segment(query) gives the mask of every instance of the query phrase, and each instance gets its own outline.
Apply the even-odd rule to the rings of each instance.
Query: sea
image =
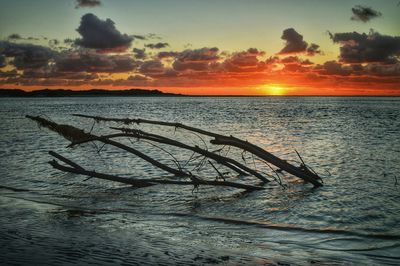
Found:
[[[62,98],[0,98],[0,265],[400,265],[400,97],[66,97]],[[128,185],[60,171],[53,168],[48,162],[54,159],[47,151],[54,151],[92,171],[132,178],[175,178],[132,154],[112,146],[92,142],[69,148],[69,141],[56,133],[39,126],[25,115],[39,116],[58,123],[72,125],[99,135],[115,133],[110,127],[127,127],[165,136],[233,158],[270,176],[271,182],[264,184],[265,189],[251,192],[225,187],[160,184],[143,188],[134,188]],[[71,115],[80,114],[118,118],[138,118],[181,123],[213,132],[246,140],[297,166],[301,159],[322,177],[323,187],[316,188],[287,173],[272,171],[268,165],[246,152],[225,146],[212,145],[209,137],[192,133],[180,128],[141,124],[106,123]],[[223,173],[229,181],[250,184],[260,184],[253,176],[239,176],[214,162],[215,170],[209,161],[186,150],[135,138],[121,137],[114,139],[172,167],[184,169],[201,178],[213,180]]]

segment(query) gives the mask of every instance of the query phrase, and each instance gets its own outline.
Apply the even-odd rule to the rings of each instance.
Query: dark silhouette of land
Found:
[[[59,89],[52,90],[48,89],[38,90],[28,92],[23,90],[17,89],[0,89],[0,97],[72,97],[70,96],[78,97],[85,97],[108,96],[133,96],[138,97],[161,96],[185,96],[181,94],[165,93],[158,90],[135,89],[123,90],[110,90],[98,89],[75,91],[71,90]]]

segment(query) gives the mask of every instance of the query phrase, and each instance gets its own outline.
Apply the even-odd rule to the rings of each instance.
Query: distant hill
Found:
[[[185,96],[181,94],[165,93],[158,90],[135,89],[123,90],[109,90],[97,89],[76,91],[70,90],[59,89],[53,90],[48,89],[38,90],[28,92],[18,89],[0,89],[0,97],[72,97],[70,96],[79,97],[88,97],[111,96],[131,96],[138,97],[161,96]]]

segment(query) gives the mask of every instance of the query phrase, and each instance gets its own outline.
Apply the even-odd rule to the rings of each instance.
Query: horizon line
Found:
[[[0,90],[22,91],[28,94],[33,92],[48,91],[59,91],[84,93],[87,92],[96,91],[111,92],[111,95],[92,95],[94,97],[124,97],[123,95],[112,95],[112,93],[119,93],[128,92],[132,90],[153,91],[158,91],[162,93],[159,95],[125,95],[125,97],[162,97],[168,96],[191,97],[400,97],[400,94],[391,95],[377,94],[372,95],[360,94],[349,95],[343,94],[337,94],[339,95],[331,94],[327,95],[323,94],[284,94],[280,95],[260,94],[244,94],[240,95],[230,94],[186,94],[178,93],[164,92],[159,89],[151,89],[137,88],[123,89],[111,90],[107,89],[95,88],[83,90],[75,90],[63,88],[51,89],[47,88],[32,90],[26,90],[19,88],[0,88]],[[57,96],[60,97],[83,97],[80,95],[66,95],[64,96]],[[2,98],[8,97],[12,98],[19,97],[25,97],[23,96],[3,96]],[[86,95],[85,97],[91,97],[91,95]]]

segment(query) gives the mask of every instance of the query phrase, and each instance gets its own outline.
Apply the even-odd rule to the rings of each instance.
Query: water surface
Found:
[[[30,265],[121,264],[275,264],[282,263],[299,265],[366,264],[399,264],[400,249],[400,170],[400,98],[342,97],[284,97],[152,98],[109,98],[14,98],[0,99],[0,170],[1,174],[0,203],[1,207],[0,244],[0,260],[9,264]],[[156,186],[140,189],[135,189],[116,183],[59,172],[46,163],[51,159],[46,151],[54,150],[92,170],[140,178],[159,177],[165,174],[137,158],[106,145],[98,155],[95,146],[89,144],[73,149],[64,148],[69,143],[56,134],[40,128],[33,122],[25,118],[26,114],[46,116],[59,123],[68,123],[90,130],[93,124],[91,120],[73,117],[72,112],[100,116],[142,118],[179,122],[213,131],[246,139],[285,159],[298,160],[294,150],[298,150],[306,162],[324,176],[325,187],[314,189],[291,177],[283,178],[287,188],[283,188],[274,183],[268,184],[266,190],[243,195],[236,190],[201,186],[199,190],[192,193],[192,187],[172,186]],[[198,137],[181,130],[163,130],[159,127],[141,126],[140,128],[180,139],[190,144],[205,145]],[[149,144],[133,140],[125,142],[166,163],[173,165],[170,156]],[[186,160],[192,154],[168,147],[178,160]],[[101,123],[94,126],[94,132],[101,134],[111,132],[107,125]],[[198,173],[205,176],[216,174],[206,170]],[[240,158],[241,154],[233,150],[228,153]]]

